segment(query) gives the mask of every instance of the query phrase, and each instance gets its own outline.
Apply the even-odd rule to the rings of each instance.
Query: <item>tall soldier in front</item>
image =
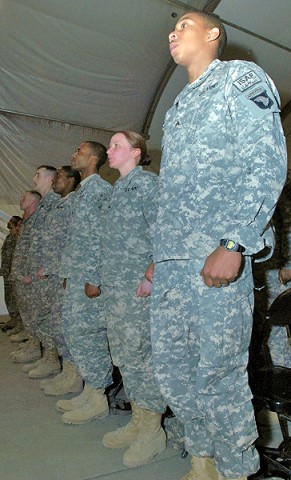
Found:
[[[192,456],[192,470],[183,480],[210,479],[244,479],[259,468],[258,456],[253,444],[257,435],[246,368],[252,324],[253,288],[251,261],[253,255],[273,243],[266,229],[286,178],[286,147],[279,114],[280,110],[278,94],[272,81],[263,70],[254,63],[241,61],[222,62],[218,59],[226,42],[225,30],[218,17],[202,12],[190,12],[182,16],[169,36],[171,54],[175,62],[187,69],[189,83],[178,96],[165,118],[160,183],[160,196],[154,247],[154,260],[155,264],[151,321],[155,375],[165,398],[176,415],[185,424],[186,448]]]

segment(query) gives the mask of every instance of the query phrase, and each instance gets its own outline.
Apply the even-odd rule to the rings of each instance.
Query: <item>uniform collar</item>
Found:
[[[95,173],[91,175],[82,180],[79,185],[80,185],[80,189],[81,188],[93,177],[97,177],[100,176],[96,173]]]
[[[212,72],[214,70],[222,63],[219,59],[215,59],[215,60],[211,62],[207,68],[203,73],[203,74],[198,77],[195,81],[190,84],[188,83],[184,88],[178,95],[176,98],[174,103],[176,104],[186,96],[190,91],[195,89],[199,87],[201,84],[205,82]]]
[[[135,168],[128,173],[125,177],[119,178],[118,179],[116,182],[116,185],[121,183],[121,181],[123,185],[128,183],[131,181],[132,177],[134,177],[139,171],[143,170],[143,167],[141,166],[136,166]]]

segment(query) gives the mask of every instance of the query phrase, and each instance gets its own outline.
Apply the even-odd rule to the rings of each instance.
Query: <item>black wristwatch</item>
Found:
[[[221,239],[220,242],[220,246],[224,247],[227,251],[234,252],[238,252],[243,253],[245,250],[245,248],[238,243],[232,240],[228,239]]]

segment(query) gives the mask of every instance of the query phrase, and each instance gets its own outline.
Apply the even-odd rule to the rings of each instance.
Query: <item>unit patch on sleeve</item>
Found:
[[[239,94],[238,98],[242,104],[246,106],[249,110],[255,117],[260,118],[264,116],[265,114],[273,112],[280,112],[279,108],[273,94],[266,83],[262,85],[252,88],[246,92]]]
[[[236,88],[240,91],[242,92],[246,90],[256,84],[262,81],[262,80],[255,72],[251,70],[245,74],[233,83]]]
[[[252,94],[248,95],[248,96],[250,100],[256,104],[259,108],[264,109],[270,109],[272,106],[274,102],[273,101],[268,95],[266,91],[267,90],[264,90],[257,93],[253,92],[249,92]]]

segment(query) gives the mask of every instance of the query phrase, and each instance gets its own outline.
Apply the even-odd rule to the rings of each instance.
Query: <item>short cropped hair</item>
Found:
[[[98,173],[100,169],[106,162],[107,160],[107,151],[106,147],[102,144],[98,142],[94,141],[85,141],[86,144],[89,145],[92,155],[96,156],[98,158],[97,159],[96,169]]]
[[[27,193],[31,194],[34,198],[36,202],[36,204],[38,204],[42,198],[41,194],[38,191],[34,190],[28,190],[24,192]]]
[[[204,23],[207,28],[218,28],[220,33],[219,36],[218,41],[218,45],[217,54],[220,58],[226,46],[227,42],[227,36],[225,28],[219,17],[217,15],[206,12],[200,11],[198,11],[194,13],[201,17]]]
[[[11,223],[15,226],[16,226],[19,221],[22,221],[22,218],[20,216],[14,215],[14,217],[13,215],[9,221]]]
[[[73,183],[74,191],[76,188],[81,180],[81,176],[79,172],[77,170],[73,170],[71,166],[67,165],[59,167],[66,173],[67,178],[73,178],[74,180],[74,185]]]
[[[46,165],[44,164],[39,166],[38,166],[36,170],[40,170],[38,169],[44,168],[46,171],[46,175],[50,175],[50,176],[54,177],[56,171],[56,167],[50,165]]]

